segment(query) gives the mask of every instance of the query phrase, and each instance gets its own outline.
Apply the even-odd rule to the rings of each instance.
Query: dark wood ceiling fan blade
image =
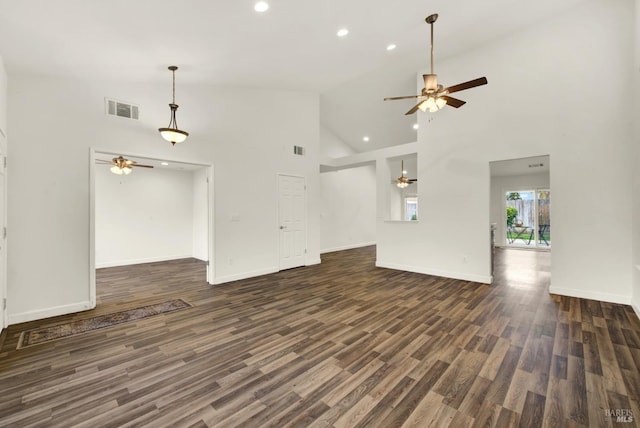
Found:
[[[409,115],[415,113],[424,102],[426,102],[426,100],[420,102],[407,112],[406,111],[405,115]]]
[[[488,83],[486,77],[482,77],[480,78],[448,87],[446,90],[448,93],[452,93],[468,89],[479,86],[484,85]]]
[[[408,179],[408,182],[413,183],[418,181],[418,179]]]
[[[411,96],[406,96],[394,97],[390,97],[384,98],[384,101],[393,100],[412,99],[420,98],[424,96],[422,95],[413,95]]]
[[[455,108],[459,108],[465,104],[466,104],[466,102],[458,99],[447,96],[442,96],[441,98],[445,99],[447,102],[447,104]]]
[[[150,165],[146,165],[134,163],[130,165],[127,166],[134,167],[138,167],[149,168],[153,168],[155,167]]]

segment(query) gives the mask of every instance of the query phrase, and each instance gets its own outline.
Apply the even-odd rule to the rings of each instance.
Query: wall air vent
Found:
[[[537,168],[542,167],[545,165],[542,163],[538,163],[534,164],[529,164],[528,167],[531,168]]]
[[[305,152],[304,147],[300,146],[294,145],[294,149],[293,151],[295,155],[299,155],[304,156]]]
[[[115,100],[116,99],[105,98],[106,114],[108,115],[121,117],[130,119],[139,120],[139,107],[135,105],[126,102]]]

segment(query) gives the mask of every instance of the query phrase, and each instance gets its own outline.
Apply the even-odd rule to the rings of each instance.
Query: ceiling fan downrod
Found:
[[[434,24],[437,20],[439,14],[433,14],[429,16],[424,20],[430,25],[430,73],[434,75],[434,42],[433,44],[434,38]]]

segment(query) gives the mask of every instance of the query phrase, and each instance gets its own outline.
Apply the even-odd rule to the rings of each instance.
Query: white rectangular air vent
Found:
[[[106,109],[106,113],[109,115],[132,119],[137,120],[139,119],[139,106],[113,99],[105,98]]]
[[[295,155],[299,155],[303,156],[304,154],[304,147],[300,146],[294,145],[294,153]]]

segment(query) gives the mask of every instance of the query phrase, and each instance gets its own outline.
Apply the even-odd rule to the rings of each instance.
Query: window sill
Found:
[[[403,224],[414,223],[419,223],[419,220],[384,220],[385,223],[399,223]]]

